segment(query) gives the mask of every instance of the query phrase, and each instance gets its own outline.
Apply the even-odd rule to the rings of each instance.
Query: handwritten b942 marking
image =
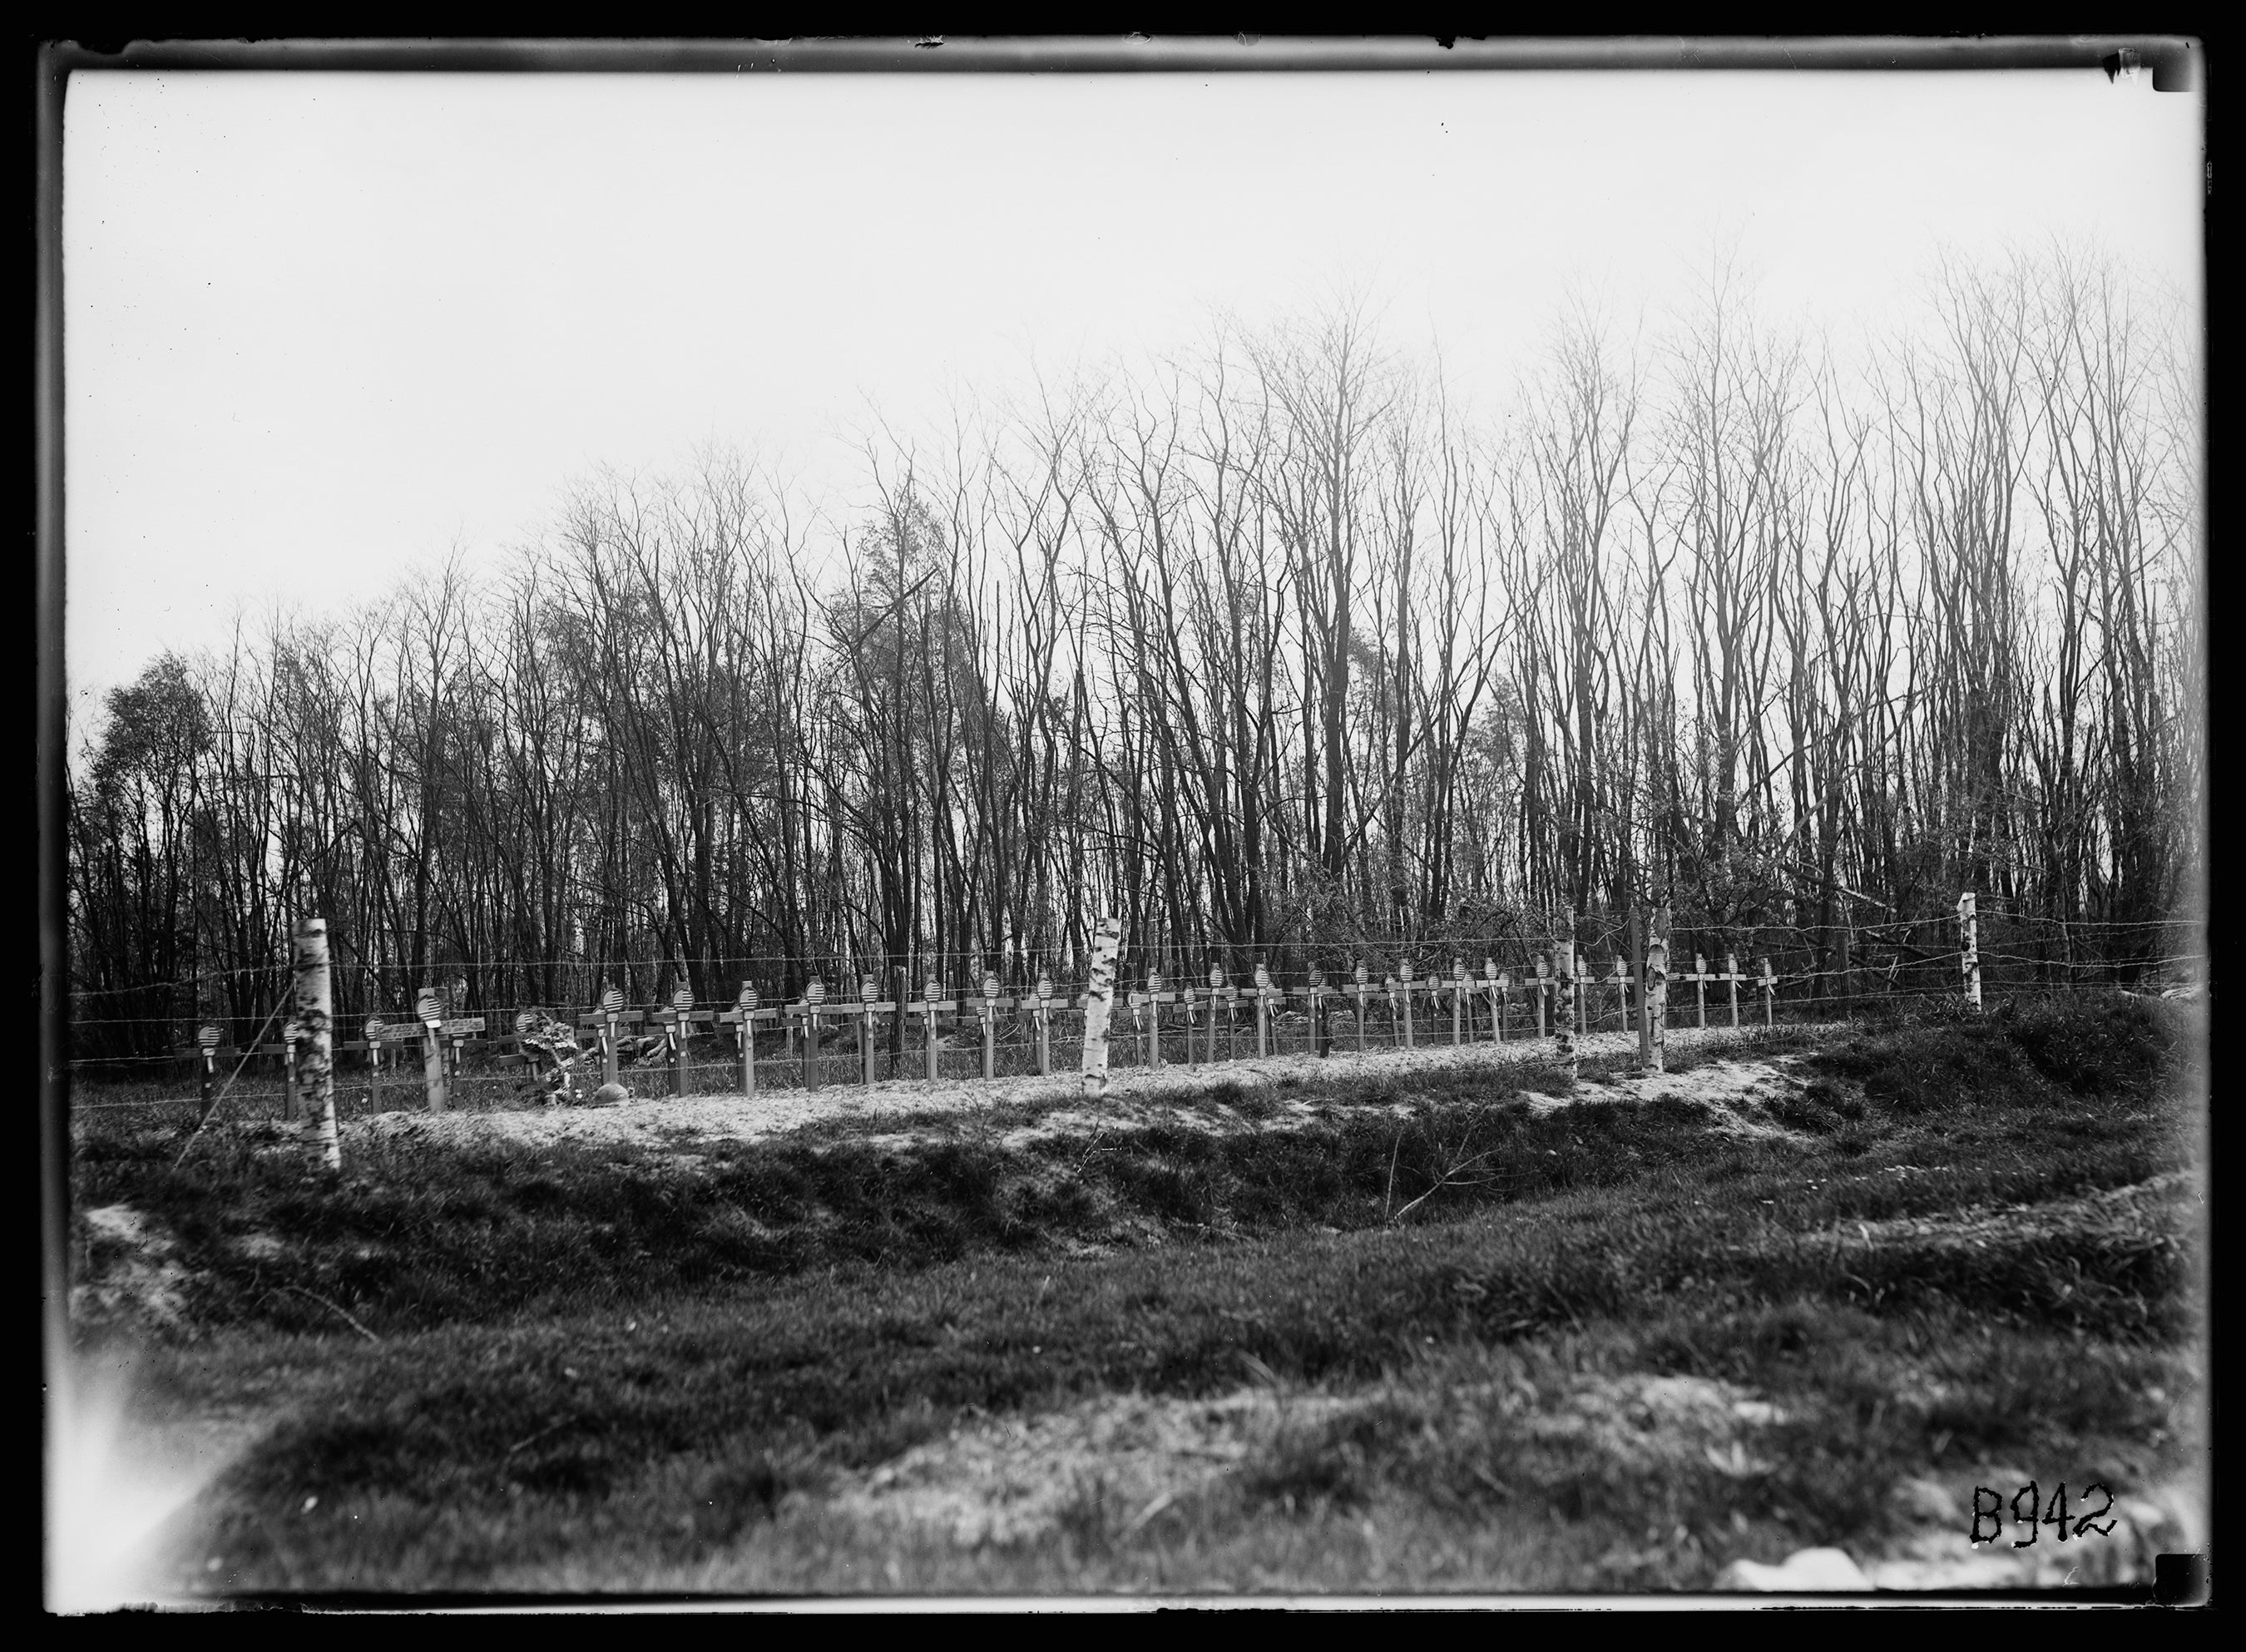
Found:
[[[2059,1483],[2047,1505],[2040,1499],[2038,1483],[2032,1481],[2015,1492],[2010,1500],[2012,1520],[2025,1526],[2027,1535],[2012,1540],[2012,1548],[2028,1547],[2038,1541],[2042,1526],[2052,1527],[2059,1542],[2084,1538],[2087,1533],[2111,1535],[2115,1521],[2108,1517],[2113,1503],[2111,1492],[2103,1483],[2093,1482],[2082,1487],[2083,1510],[2070,1511],[2066,1482]],[[1970,1540],[1976,1545],[1995,1541],[2004,1533],[2005,1499],[1991,1487],[1975,1487]],[[2086,1506],[2093,1493],[2102,1499],[2095,1508]],[[1984,1534],[1980,1528],[1985,1519],[1991,1528]]]

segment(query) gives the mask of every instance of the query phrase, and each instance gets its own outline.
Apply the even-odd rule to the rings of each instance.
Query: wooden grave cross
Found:
[[[1212,964],[1210,979],[1211,990],[1208,1059],[1213,1065],[1217,1059],[1215,1048],[1216,1007],[1220,999],[1223,1003],[1226,1025],[1226,1059],[1230,1060],[1236,1056],[1236,1010],[1239,995],[1239,989],[1230,982],[1221,964]]]
[[[1328,990],[1322,969],[1313,967],[1309,971],[1307,983],[1298,995],[1305,1003],[1309,1021],[1308,1032],[1311,1046],[1321,1057],[1330,1055],[1331,1038],[1323,1001]]]
[[[1471,980],[1462,958],[1454,958],[1453,972],[1449,985],[1452,1012],[1452,1044],[1455,1048],[1467,1041],[1466,1012],[1471,992]]]
[[[985,1079],[995,1078],[997,1014],[1001,1009],[1012,1009],[1015,1001],[1001,996],[1002,982],[995,973],[985,973],[979,1008],[983,1030],[983,1074]]]
[[[1414,990],[1414,974],[1411,962],[1405,958],[1399,966],[1403,1020],[1403,1046],[1408,1050],[1415,1047],[1412,996]]]
[[[875,1023],[877,1016],[896,1014],[898,1003],[879,1000],[880,984],[877,977],[870,974],[862,977],[859,984],[858,1012],[861,1021],[861,1084],[868,1088],[875,1081]]]
[[[1354,967],[1352,985],[1345,990],[1356,999],[1357,1033],[1359,1054],[1365,1054],[1367,1046],[1368,1000],[1372,990],[1368,967],[1360,961]]]
[[[215,1062],[223,1035],[222,1029],[214,1023],[204,1023],[198,1028],[197,1039],[201,1059],[201,1105],[199,1119],[207,1118],[214,1105],[215,1095],[214,1078]]]
[[[1265,963],[1260,962],[1256,967],[1253,991],[1256,1005],[1257,1055],[1260,1059],[1269,1054],[1271,1012],[1275,1005],[1283,1003],[1286,996],[1284,989],[1274,985]]]
[[[1485,957],[1485,983],[1491,1004],[1494,1042],[1505,1043],[1510,982],[1509,975],[1501,971],[1493,958]]]
[[[1038,1071],[1040,1076],[1049,1076],[1051,1070],[1051,1023],[1053,1011],[1066,1007],[1066,999],[1055,995],[1054,984],[1048,972],[1041,971],[1032,989],[1033,996],[1023,1002],[1031,1011],[1037,1047]]]
[[[804,997],[796,1003],[786,1007],[787,1016],[802,1028],[805,1038],[803,1062],[805,1088],[814,1089],[818,1087],[817,1047],[818,1040],[818,1019],[826,998],[824,982],[813,976],[806,985]]]
[[[435,989],[425,987],[417,992],[416,1016],[422,1027],[425,1082],[427,1110],[433,1113],[447,1111],[447,1092],[444,1055],[439,1037],[445,1020],[441,1005]]]
[[[296,1050],[297,1043],[303,1036],[303,1029],[299,1022],[292,1018],[282,1024],[279,1041],[258,1046],[255,1054],[279,1057],[283,1064],[284,1084],[284,1120],[296,1123],[300,1118],[296,1081]]]
[[[949,1012],[956,1014],[960,1001],[943,999],[942,981],[932,976],[924,983],[922,998],[904,1005],[906,1014],[923,1016],[926,1037],[927,1079],[932,1083],[939,1078],[939,1014]]]
[[[1551,990],[1549,961],[1543,954],[1536,957],[1536,980],[1532,989],[1536,1024],[1536,1036],[1540,1040],[1547,1036],[1548,1000]]]
[[[1149,975],[1145,989],[1131,989],[1126,995],[1126,1003],[1132,1012],[1134,1034],[1142,1067],[1159,1065],[1159,1029],[1158,1010],[1154,1044],[1149,1046],[1147,1023],[1147,1011],[1154,1007],[1154,989],[1159,986],[1159,975]]]
[[[694,1009],[691,988],[683,982],[675,989],[671,1006],[657,1013],[657,1020],[664,1025],[672,1045],[674,1095],[683,1096],[686,1093],[688,1044],[694,1023],[715,1024],[717,1011]]]
[[[1697,1024],[1704,1029],[1706,1025],[1705,985],[1710,977],[1705,957],[1696,953],[1694,956],[1694,969],[1690,976],[1696,985]]]
[[[1735,954],[1727,953],[1725,959],[1725,969],[1717,978],[1728,983],[1729,1024],[1735,1029],[1739,1026],[1739,987],[1744,977],[1739,969]]]
[[[1761,982],[1765,1000],[1766,1029],[1773,1026],[1775,982],[1769,960],[1766,957],[1761,960]]]
[[[781,1013],[778,1009],[759,1009],[758,994],[752,982],[742,982],[734,1009],[722,1012],[717,1019],[737,1028],[742,1054],[744,1096],[752,1099],[756,1093],[755,1073],[755,1023],[777,1020]]]

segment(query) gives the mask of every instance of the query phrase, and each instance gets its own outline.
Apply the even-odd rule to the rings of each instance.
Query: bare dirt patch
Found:
[[[87,1325],[135,1322],[172,1327],[187,1322],[186,1288],[191,1281],[189,1273],[174,1257],[174,1244],[140,1212],[119,1204],[83,1210],[73,1216],[78,1265],[71,1293],[71,1315],[74,1324]]]

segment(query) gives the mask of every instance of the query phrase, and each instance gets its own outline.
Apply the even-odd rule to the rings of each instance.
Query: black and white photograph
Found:
[[[2210,1601],[2208,53],[2186,37],[922,37],[738,40],[161,40],[38,45],[37,662],[44,1609],[61,1617],[282,1608],[343,1613],[2206,1606]]]

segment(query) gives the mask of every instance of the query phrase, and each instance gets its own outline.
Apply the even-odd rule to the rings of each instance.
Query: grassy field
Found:
[[[83,1113],[75,1152],[75,1306],[87,1360],[132,1363],[137,1431],[226,1438],[230,1465],[164,1528],[155,1589],[189,1598],[323,1592],[1580,1591],[1707,1588],[1729,1561],[1837,1545],[1895,1584],[2129,1583],[2191,1533],[2201,1403],[2195,1030],[2168,1005],[2120,1000],[1752,1037],[1739,1054],[1792,1075],[1747,1124],[1691,1098],[1691,1074],[1613,1102],[1594,1062],[1577,1091],[1542,1074],[1351,1072],[1250,1088],[1217,1077],[1161,1119],[1113,1130],[1038,1132],[1035,1108],[813,1129],[759,1143],[439,1146],[404,1138],[355,1137],[339,1189],[308,1180],[300,1151],[258,1128],[214,1133],[180,1159],[183,1128],[126,1108]],[[1973,1487],[2105,1484],[2121,1515],[2109,1533],[1971,1545]]]

